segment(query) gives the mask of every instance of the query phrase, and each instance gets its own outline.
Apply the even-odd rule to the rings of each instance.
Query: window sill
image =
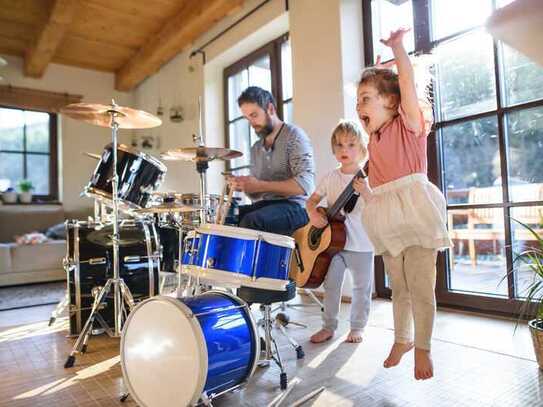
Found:
[[[15,203],[9,203],[1,202],[0,200],[0,206],[29,206],[50,205],[54,205],[61,206],[63,202],[57,201],[35,201],[28,203],[23,203],[19,202]]]

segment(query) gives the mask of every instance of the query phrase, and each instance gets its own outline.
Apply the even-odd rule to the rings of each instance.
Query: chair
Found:
[[[285,291],[278,291],[246,287],[242,287],[237,290],[237,296],[249,304],[260,304],[260,309],[264,317],[257,324],[263,328],[264,334],[264,338],[260,338],[261,346],[261,358],[258,364],[261,368],[269,365],[272,360],[276,363],[280,370],[280,386],[283,390],[287,388],[287,375],[284,368],[276,341],[272,335],[273,321],[271,314],[273,304],[285,302],[292,300],[296,295],[296,286],[294,281],[290,281],[287,286]],[[298,344],[286,334],[285,330],[281,328],[281,332],[285,335],[296,352],[297,359],[302,359],[305,355],[302,346]]]

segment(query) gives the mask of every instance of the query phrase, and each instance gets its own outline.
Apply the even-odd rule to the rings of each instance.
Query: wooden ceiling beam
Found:
[[[25,53],[25,58],[24,71],[26,76],[38,78],[42,77],[47,66],[54,56],[56,51],[73,19],[76,10],[78,5],[78,0],[55,0],[51,9],[49,17],[47,21],[39,33],[33,46],[28,49]]]
[[[213,25],[242,5],[243,0],[189,0],[180,12],[168,21],[162,30],[149,39],[140,49],[135,56],[126,63],[116,74],[116,90],[127,91],[135,87],[147,77],[158,71],[160,67],[169,61],[201,35],[208,31]]]

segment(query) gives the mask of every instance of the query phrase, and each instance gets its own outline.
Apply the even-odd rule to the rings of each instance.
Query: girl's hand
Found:
[[[326,227],[328,223],[328,221],[326,217],[322,212],[322,208],[316,208],[316,209],[308,211],[309,221],[310,219],[310,224],[315,227],[320,229]]]
[[[388,39],[383,39],[379,40],[385,45],[391,48],[393,48],[402,45],[404,35],[411,30],[409,29],[411,28],[400,28],[398,29],[390,32],[390,35]]]
[[[396,63],[394,59],[389,61],[385,63],[381,63],[381,55],[377,55],[376,61],[374,65],[375,68],[384,69],[391,69],[395,64]]]

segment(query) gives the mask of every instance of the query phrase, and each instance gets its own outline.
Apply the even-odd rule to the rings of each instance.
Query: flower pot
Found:
[[[17,201],[17,193],[14,191],[7,191],[2,193],[2,199],[4,203],[16,203]]]
[[[21,192],[19,195],[19,199],[21,203],[31,203],[32,201],[32,192],[28,191],[26,192]]]
[[[543,320],[534,319],[528,322],[528,324],[531,334],[535,353],[539,368],[543,370]]]

